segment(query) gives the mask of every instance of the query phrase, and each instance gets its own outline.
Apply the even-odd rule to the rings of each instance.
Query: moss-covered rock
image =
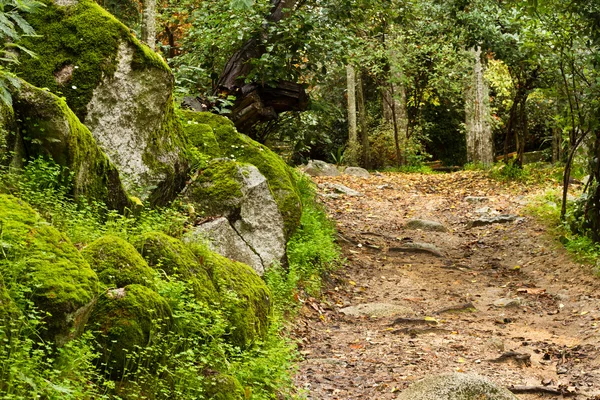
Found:
[[[232,328],[230,332],[229,341],[234,344],[243,348],[248,346],[254,342],[263,339],[267,333],[272,312],[270,292],[265,283],[252,268],[244,264],[230,260],[207,249],[197,247],[195,252],[202,259],[205,266],[213,271],[213,280],[221,296],[222,305],[224,309]]]
[[[223,158],[213,160],[196,178],[187,188],[184,197],[187,201],[192,203],[208,215],[222,215],[227,218],[228,224],[220,218],[202,224],[194,228],[193,234],[208,239],[212,249],[229,258],[249,264],[260,275],[275,263],[286,266],[286,243],[284,222],[266,179],[255,166],[240,163]]]
[[[119,173],[99,147],[89,131],[70,110],[64,100],[51,93],[21,81],[19,87],[13,90],[13,105],[18,132],[18,137],[12,137],[12,148],[23,148],[15,153],[22,153],[30,158],[43,157],[51,158],[58,164],[68,168],[72,175],[73,194],[77,197],[83,197],[102,201],[112,208],[120,210],[130,206],[130,201],[120,181]]]
[[[202,257],[195,254],[181,241],[177,239],[160,232],[148,232],[135,239],[133,243],[136,248],[152,268],[162,271],[169,276],[176,277],[189,282],[192,286],[197,298],[210,303],[218,303],[219,296],[211,279],[210,275],[212,271],[204,265]]]
[[[139,359],[145,347],[152,345],[157,334],[167,332],[171,329],[173,323],[171,310],[167,301],[151,289],[141,285],[134,284],[121,288],[108,290],[99,297],[97,305],[94,309],[87,328],[94,332],[101,354],[101,363],[106,365],[106,370],[113,376],[120,376],[125,369],[131,371],[137,368],[136,362],[144,361],[150,365],[156,365],[155,360]]]
[[[92,0],[80,0],[73,2],[43,0],[46,6],[36,13],[28,14],[26,18],[40,36],[24,38],[21,44],[38,54],[36,58],[23,58],[23,62],[15,67],[17,74],[37,86],[47,88],[53,93],[65,97],[68,105],[89,129],[99,144],[118,169],[127,190],[139,197],[161,206],[172,200],[185,184],[188,168],[181,124],[174,112],[172,95],[174,80],[169,68],[161,57],[139,42],[126,27]]]
[[[269,149],[246,136],[237,132],[233,123],[225,117],[206,112],[198,112],[182,110],[181,117],[184,122],[184,129],[193,144],[199,143],[194,138],[199,137],[198,129],[207,129],[203,127],[208,125],[212,130],[219,148],[210,146],[211,154],[217,154],[221,157],[226,157],[234,159],[240,162],[254,165],[266,177],[271,191],[277,203],[280,212],[284,220],[286,237],[290,237],[298,225],[302,210],[301,203],[294,176],[291,170],[282,159]],[[210,140],[202,143],[211,144]],[[201,137],[207,137],[206,133]]]
[[[212,400],[242,400],[246,399],[244,388],[236,378],[230,375],[216,373],[207,377],[205,388],[207,399]]]
[[[67,237],[43,221],[36,212],[22,201],[10,195],[0,195],[0,223],[2,234],[3,257],[0,261],[0,273],[4,276],[7,286],[13,285],[14,292],[31,291],[27,296],[42,313],[45,322],[43,336],[61,345],[81,330],[95,301],[98,289],[98,280],[96,275]],[[14,298],[21,308],[27,307],[26,299]]]
[[[131,284],[140,284],[152,288],[155,273],[133,246],[123,239],[113,236],[103,236],[90,244],[81,252],[92,268],[97,274],[100,281],[109,288],[121,288]]]

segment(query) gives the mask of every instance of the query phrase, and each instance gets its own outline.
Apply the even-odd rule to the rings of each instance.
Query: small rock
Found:
[[[494,306],[499,307],[508,308],[515,307],[519,307],[521,304],[521,300],[517,298],[517,299],[502,298],[497,300],[493,303]]]
[[[468,196],[464,198],[465,201],[469,203],[473,203],[488,202],[489,200],[489,198],[487,197],[473,196]]]
[[[341,174],[335,165],[329,164],[323,161],[317,160],[312,160],[304,167],[303,172],[311,176],[340,176]]]
[[[437,257],[443,257],[442,253],[435,245],[427,243],[415,242],[405,243],[399,247],[390,247],[388,251],[391,252],[421,253],[424,253],[436,256]]]
[[[413,310],[407,307],[399,305],[386,303],[367,303],[354,306],[347,307],[340,310],[343,314],[352,316],[383,317],[399,315],[408,316],[412,316],[415,314]]]
[[[430,220],[416,219],[411,219],[406,223],[405,227],[408,229],[420,229],[424,231],[447,232],[447,228],[439,222]]]
[[[483,377],[472,374],[449,373],[447,374],[429,376],[422,380],[411,385],[399,395],[396,400],[470,400],[475,399],[498,400],[518,400],[518,398],[505,388],[494,383]]]
[[[380,190],[387,189],[393,189],[393,187],[391,185],[387,184],[382,184],[384,185],[379,185],[375,187]]]
[[[363,196],[363,194],[357,191],[347,187],[341,184],[332,184],[331,186],[336,192],[350,196]]]
[[[491,212],[492,210],[491,208],[486,206],[487,207],[482,207],[475,210],[475,213],[482,214],[487,214]]]
[[[358,167],[348,167],[344,170],[343,174],[348,175],[365,178],[369,178],[370,174],[366,169]]]
[[[501,215],[494,217],[483,217],[473,220],[468,223],[468,228],[478,227],[485,226],[493,224],[502,223],[507,223],[512,222],[517,220],[517,217],[513,215]]]

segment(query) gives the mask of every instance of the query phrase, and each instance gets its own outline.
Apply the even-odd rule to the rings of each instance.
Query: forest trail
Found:
[[[411,383],[428,375],[456,371],[480,374],[504,386],[523,385],[557,388],[573,399],[600,399],[600,279],[592,277],[590,268],[577,263],[547,237],[543,227],[522,212],[535,190],[518,184],[505,184],[489,179],[481,171],[436,175],[402,174],[379,174],[367,179],[349,177],[315,178],[322,199],[338,226],[346,267],[334,275],[325,289],[323,299],[306,299],[294,329],[302,357],[296,379],[298,387],[306,389],[308,399],[394,399]],[[411,218],[438,221],[447,228],[446,232],[407,229],[405,225]],[[490,217],[498,213],[519,216],[515,221],[469,228],[467,222],[483,217]],[[359,192],[362,196],[337,195],[333,184],[342,184]],[[516,394],[521,399],[560,399],[562,395]],[[419,242],[434,245],[440,254],[430,247],[420,252],[409,248]]]

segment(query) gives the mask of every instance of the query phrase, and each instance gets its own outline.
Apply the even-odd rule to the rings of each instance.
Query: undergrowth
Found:
[[[309,179],[300,177],[298,183],[303,205],[303,213],[300,226],[288,242],[289,267],[274,267],[267,272],[265,279],[272,293],[274,312],[268,335],[263,341],[243,350],[227,342],[228,325],[226,311],[197,300],[189,284],[156,275],[156,290],[170,305],[173,315],[173,327],[169,331],[157,329],[151,343],[137,348],[127,356],[129,366],[117,378],[112,374],[98,347],[98,342],[90,331],[58,348],[52,342],[44,341],[37,333],[43,330],[44,318],[29,300],[32,291],[20,285],[11,285],[0,278],[0,304],[4,288],[23,291],[15,295],[30,302],[26,312],[3,316],[0,308],[0,398],[11,399],[223,399],[294,399],[300,396],[294,387],[292,377],[296,356],[295,344],[285,335],[289,329],[289,320],[305,295],[318,295],[323,275],[340,265],[340,253],[335,241],[335,228],[315,199],[315,188]],[[101,236],[109,234],[128,239],[148,231],[160,231],[180,237],[186,228],[186,215],[173,208],[149,210],[121,215],[96,202],[74,201],[70,195],[69,173],[54,163],[37,159],[17,174],[4,170],[0,172],[0,192],[13,194],[32,205],[47,221],[64,233],[80,248]],[[233,398],[233,393],[217,394],[210,391],[229,378],[235,380],[243,394]],[[162,321],[153,321],[158,329]]]
[[[577,221],[578,215],[577,201],[568,202],[567,207],[567,212],[564,220],[560,219],[561,199],[561,191],[557,189],[552,190],[547,190],[544,194],[537,197],[527,206],[526,211],[545,225],[547,229],[546,232],[552,237],[557,239],[579,261],[592,264],[596,266],[596,273],[600,276],[600,269],[597,262],[600,258],[600,244],[595,242],[584,232],[578,232],[574,227]]]

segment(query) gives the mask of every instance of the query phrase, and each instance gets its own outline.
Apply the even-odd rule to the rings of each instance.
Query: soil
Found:
[[[306,298],[294,328],[302,358],[296,378],[297,387],[305,388],[307,399],[394,399],[411,383],[429,375],[456,371],[482,375],[506,387],[526,385],[554,389],[573,399],[600,399],[600,279],[594,276],[592,266],[577,263],[546,231],[543,225],[524,212],[526,206],[541,189],[491,180],[479,171],[436,175],[400,174],[378,174],[366,179],[346,176],[314,178],[320,189],[320,197],[339,229],[339,242],[346,260],[344,268],[329,276],[322,298]],[[409,230],[404,225],[413,218],[437,221],[447,227],[447,232]],[[519,217],[511,222],[469,228],[469,222],[482,216],[489,216],[507,214]],[[405,245],[417,242],[433,244],[441,254],[413,251]],[[516,394],[521,399],[560,399],[563,395],[543,394],[539,390],[531,394]],[[331,185],[338,183],[360,192],[363,196],[337,194]],[[344,314],[348,306],[360,306],[370,315],[356,316]],[[486,197],[476,202],[465,201],[468,196]]]

